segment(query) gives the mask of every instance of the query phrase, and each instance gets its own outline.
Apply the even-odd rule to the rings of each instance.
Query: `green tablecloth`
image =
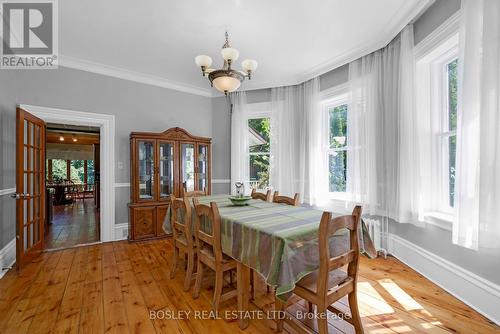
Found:
[[[276,287],[276,295],[280,298],[286,300],[298,281],[306,275],[319,268],[318,230],[323,211],[305,207],[297,207],[286,205],[266,202],[261,200],[250,200],[249,205],[240,207],[232,205],[227,195],[216,195],[210,196],[198,197],[199,203],[206,204],[217,202],[222,222],[221,228],[223,252],[259,272],[265,279],[267,284]],[[332,255],[341,254],[349,250],[349,240],[347,230],[342,230],[330,239],[330,251]],[[359,234],[361,252],[371,258],[376,256],[376,251],[363,223]],[[165,231],[170,231],[169,213],[163,227]]]

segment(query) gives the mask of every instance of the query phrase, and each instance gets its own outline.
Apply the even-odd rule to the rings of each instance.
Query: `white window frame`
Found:
[[[248,121],[252,119],[271,118],[271,102],[260,102],[258,103],[254,103],[248,104],[246,124],[248,128]],[[249,147],[247,147],[247,159],[250,167],[250,155],[269,155],[270,157],[271,152],[249,152]],[[252,189],[252,182],[249,178],[248,183]],[[267,190],[268,187],[262,189],[257,187],[256,190]],[[269,171],[271,167],[269,164]]]
[[[330,148],[330,144],[329,140],[330,136],[330,129],[329,110],[336,107],[346,104],[348,107],[348,113],[350,108],[350,96],[347,83],[342,85],[336,86],[326,91],[322,92],[321,97],[321,108],[325,124],[327,124],[327,132],[324,138],[323,153],[327,165],[325,170],[329,171],[329,155],[335,152],[347,151],[347,153],[352,152],[352,148],[348,145],[341,148]],[[329,199],[346,200],[350,197],[348,192],[349,186],[347,183],[349,181],[346,176],[346,192],[330,192],[328,187],[328,195]],[[346,163],[346,175],[348,167]],[[349,131],[347,128],[347,135]]]
[[[449,164],[448,138],[456,134],[456,131],[449,131],[448,126],[448,81],[446,65],[458,57],[458,51],[460,12],[457,12],[415,47],[416,75],[416,83],[417,95],[416,100],[417,112],[422,115],[431,113],[429,119],[431,138],[422,138],[421,143],[431,148],[431,167],[430,183],[433,189],[431,193],[425,196],[430,196],[432,205],[424,215],[424,219],[429,223],[451,231],[454,210],[449,204],[449,172],[448,168]]]

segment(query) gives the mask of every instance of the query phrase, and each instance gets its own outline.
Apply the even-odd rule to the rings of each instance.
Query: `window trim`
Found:
[[[321,106],[324,122],[329,125],[329,109],[343,105],[347,105],[349,111],[351,98],[349,92],[348,84],[343,84],[338,86],[333,87],[322,94]],[[326,156],[325,160],[327,165],[325,169],[329,171],[329,155],[335,152],[347,151],[346,152],[352,151],[352,147],[348,145],[341,148],[331,148],[329,143],[330,133],[330,129],[327,125],[327,133],[325,137],[322,150],[324,155]],[[346,180],[346,192],[330,192],[328,186],[326,194],[329,199],[340,200],[344,201],[351,197],[348,192],[347,177]],[[346,174],[347,172],[347,165],[346,168]]]
[[[430,195],[433,207],[427,208],[428,212],[423,213],[424,220],[429,223],[444,228],[447,224],[451,227],[454,208],[449,206],[449,177],[443,177],[448,174],[448,153],[445,157],[448,148],[444,147],[447,142],[446,138],[455,135],[457,131],[450,131],[443,126],[448,125],[448,81],[446,65],[458,57],[459,31],[459,22],[460,14],[458,13],[443,24],[428,40],[424,40],[415,47],[416,79],[417,96],[416,100],[417,111],[430,112],[431,138],[429,143],[431,148],[431,160],[434,161],[431,167],[431,183],[433,190]]]

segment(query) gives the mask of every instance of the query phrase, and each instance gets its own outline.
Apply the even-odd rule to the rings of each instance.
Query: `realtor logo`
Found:
[[[2,42],[0,68],[4,69],[50,69],[57,68],[58,60],[57,53],[58,49],[57,20],[57,4],[55,0],[31,0],[30,2],[10,1],[1,1],[1,30]]]

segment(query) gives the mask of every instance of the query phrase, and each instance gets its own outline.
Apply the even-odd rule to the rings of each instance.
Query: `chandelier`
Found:
[[[200,55],[195,58],[195,63],[201,68],[203,77],[208,76],[211,86],[216,88],[219,91],[227,95],[228,92],[232,92],[240,88],[241,82],[247,77],[250,81],[252,73],[257,69],[257,61],[250,59],[246,59],[241,63],[242,71],[233,69],[232,66],[239,56],[239,51],[230,46],[228,33],[226,30],[225,35],[225,42],[222,48],[221,53],[224,63],[222,69],[213,69],[209,67],[212,65],[212,58],[206,55]]]

